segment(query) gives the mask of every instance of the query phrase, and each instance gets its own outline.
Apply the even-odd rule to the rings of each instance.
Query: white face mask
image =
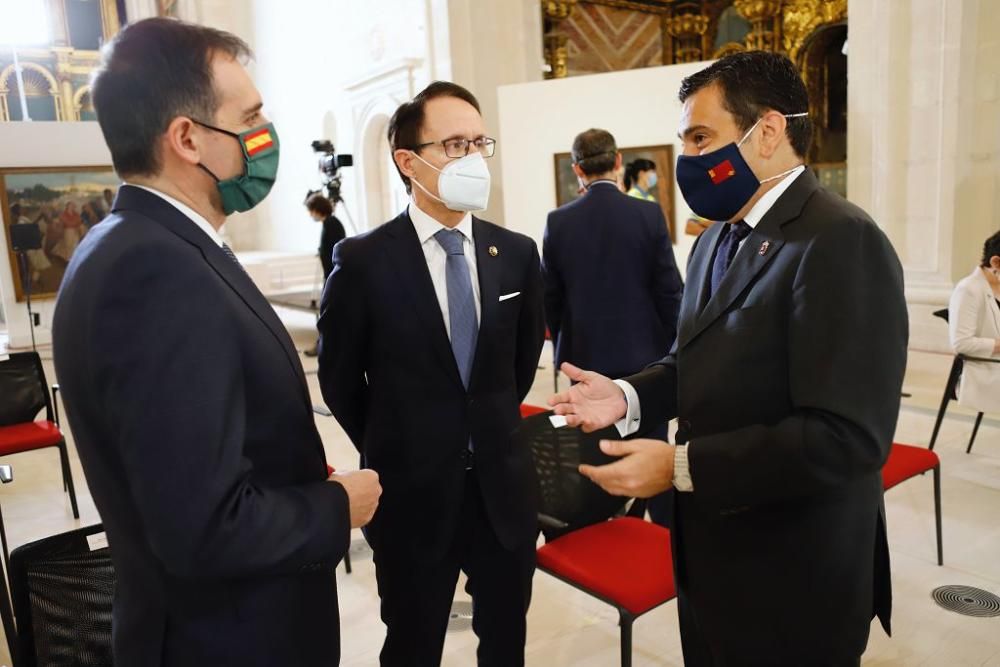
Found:
[[[484,158],[478,151],[450,162],[443,169],[439,169],[422,158],[413,151],[413,155],[439,173],[438,186],[440,197],[434,195],[415,179],[410,179],[414,183],[430,197],[440,202],[452,211],[465,212],[482,210],[488,207],[491,182],[490,172]]]

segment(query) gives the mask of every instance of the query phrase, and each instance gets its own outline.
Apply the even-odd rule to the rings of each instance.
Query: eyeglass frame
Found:
[[[468,156],[474,143],[481,140],[488,143],[484,143],[484,148],[491,145],[492,149],[488,154],[482,150],[477,150],[484,158],[491,158],[495,153],[497,144],[497,140],[486,136],[482,136],[472,140],[461,137],[453,137],[445,140],[426,142],[415,146],[414,150],[418,151],[424,148],[435,145],[441,145],[444,150],[446,156],[453,159],[459,159]],[[466,148],[464,154],[458,155],[452,155],[448,153],[447,142],[454,142],[457,141],[466,141]]]

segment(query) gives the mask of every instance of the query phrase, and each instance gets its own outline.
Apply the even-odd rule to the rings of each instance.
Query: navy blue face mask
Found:
[[[763,119],[759,119],[745,134],[739,142],[733,142],[711,153],[693,156],[679,155],[676,167],[676,179],[684,199],[695,214],[712,221],[729,221],[741,210],[757,191],[761,184],[781,178],[792,172],[795,168],[760,181],[743,157],[739,148]],[[806,117],[808,113],[785,114],[785,118]]]

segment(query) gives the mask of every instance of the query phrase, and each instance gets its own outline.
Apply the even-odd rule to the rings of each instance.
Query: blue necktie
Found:
[[[711,295],[715,294],[735,256],[740,246],[740,242],[752,233],[752,229],[744,220],[734,224],[724,223],[727,227],[724,232],[725,236],[719,245],[713,263],[711,279]]]
[[[464,237],[462,232],[453,229],[439,231],[434,235],[435,239],[447,253],[446,266],[446,277],[451,345],[463,384],[468,389],[470,379],[478,333],[478,321],[469,267],[464,254]]]

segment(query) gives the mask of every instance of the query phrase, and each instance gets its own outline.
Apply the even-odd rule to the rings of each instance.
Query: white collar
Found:
[[[799,175],[805,171],[805,165],[800,165],[793,170],[762,196],[746,215],[743,220],[754,230],[761,220]]]
[[[411,201],[408,208],[410,218],[416,230],[419,240],[422,245],[432,238],[439,231],[443,229],[451,229],[438,221],[418,207],[415,202]],[[459,230],[470,242],[473,238],[472,227],[472,218],[471,213],[467,213],[455,228]]]
[[[158,196],[174,207],[198,226],[204,232],[209,236],[209,238],[221,248],[224,244],[222,237],[218,234],[217,230],[209,223],[207,219],[183,203],[157,189],[133,183],[126,182],[125,185],[128,185],[145,190],[153,194]]]

